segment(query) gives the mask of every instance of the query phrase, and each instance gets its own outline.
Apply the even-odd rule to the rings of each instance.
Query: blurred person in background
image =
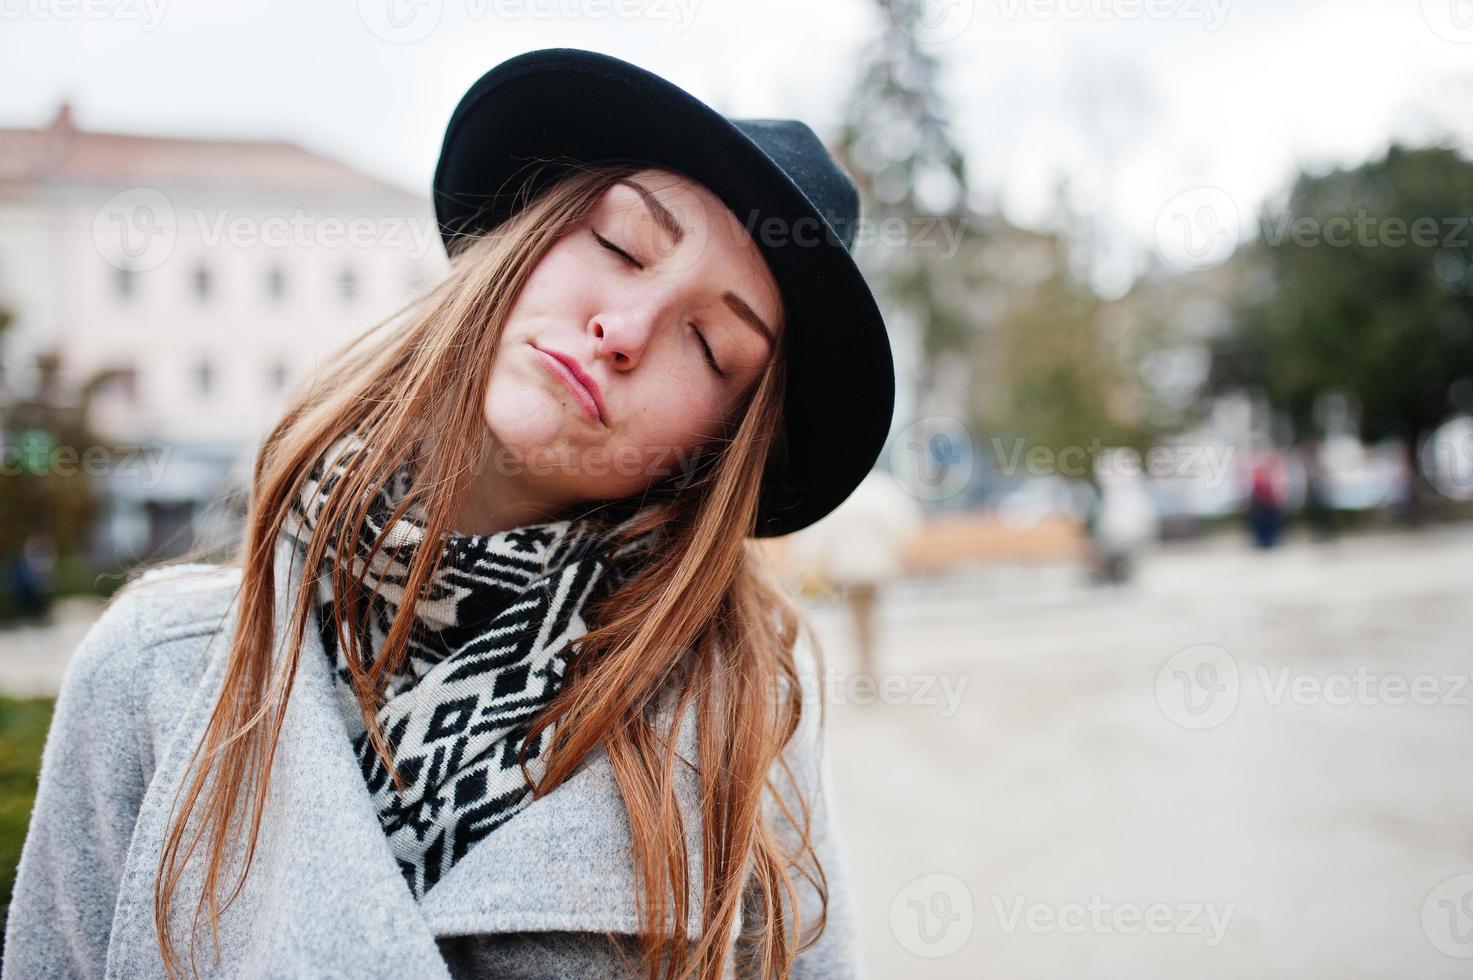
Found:
[[[1159,525],[1158,514],[1140,470],[1113,464],[1111,455],[1102,455],[1095,471],[1100,490],[1095,497],[1086,526],[1089,537],[1089,562],[1093,579],[1098,583],[1123,584],[1132,578],[1139,552],[1156,538]]]
[[[878,665],[875,612],[882,589],[904,573],[904,549],[922,523],[921,508],[913,496],[902,489],[892,474],[878,468],[867,475],[856,490],[836,511],[794,537],[793,555],[806,570],[817,572],[841,597],[850,613],[860,673],[873,679]]]
[[[1261,549],[1270,549],[1277,544],[1282,524],[1286,492],[1283,459],[1277,451],[1268,448],[1258,454],[1251,467],[1250,482],[1245,518],[1254,544]]]
[[[48,617],[53,602],[56,556],[55,544],[50,535],[43,532],[34,532],[27,535],[22,546],[5,564],[4,577],[8,603],[19,619],[44,622]]]

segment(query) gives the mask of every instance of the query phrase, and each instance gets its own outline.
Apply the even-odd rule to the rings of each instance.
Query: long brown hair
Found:
[[[547,726],[555,726],[534,797],[553,791],[597,745],[606,751],[628,815],[635,864],[641,962],[648,978],[720,977],[730,956],[743,976],[786,977],[797,954],[817,940],[827,920],[828,887],[810,838],[812,801],[779,785],[799,786],[784,751],[799,726],[804,700],[793,650],[805,629],[822,666],[819,645],[754,533],[760,484],[782,466],[781,413],[785,363],[781,343],[742,411],[722,433],[703,462],[649,487],[636,520],[619,523],[614,546],[658,528],[663,546],[627,582],[591,609],[563,686],[536,723],[528,744]],[[482,396],[512,302],[541,256],[587,217],[605,188],[642,168],[631,164],[578,167],[527,201],[491,233],[458,238],[448,277],[343,348],[298,393],[255,457],[239,549],[228,562],[242,571],[223,687],[189,765],[209,759],[180,792],[155,883],[155,923],[168,976],[176,977],[180,959],[168,926],[175,889],[200,840],[208,835],[208,864],[193,927],[207,909],[218,952],[219,881],[249,791],[251,819],[245,861],[227,907],[243,886],[255,849],[274,755],[310,614],[311,588],[294,597],[286,652],[276,661],[274,556],[290,505],[317,460],[347,432],[359,432],[368,448],[328,494],[308,545],[305,568],[320,569],[331,539],[337,554],[351,554],[371,502],[401,464],[413,457],[416,479],[389,521],[422,506],[428,541],[440,541],[485,447]],[[346,563],[332,563],[333,618],[368,732],[387,769],[394,767],[375,719],[386,682],[402,662],[417,603],[438,567],[441,548],[420,548],[410,564],[403,603],[381,650],[365,658],[357,616],[362,586]],[[702,932],[695,944],[684,936],[691,900],[685,833],[676,801],[676,765],[688,765],[653,719],[671,697],[677,722],[692,709],[698,722],[697,769],[702,802]],[[823,904],[806,938],[797,898],[800,877],[815,888]],[[198,827],[185,845],[192,814]],[[732,944],[737,917],[745,924]]]

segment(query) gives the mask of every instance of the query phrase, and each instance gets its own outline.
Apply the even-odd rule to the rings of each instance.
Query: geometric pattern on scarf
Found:
[[[359,765],[398,866],[415,898],[420,899],[475,845],[531,802],[531,788],[517,761],[532,722],[558,692],[579,638],[587,631],[582,609],[627,578],[633,556],[653,544],[653,532],[611,556],[586,520],[561,520],[529,524],[485,535],[449,534],[441,566],[417,607],[402,668],[390,680],[376,721],[407,788],[398,792],[369,740],[331,618],[331,575],[318,574],[313,617],[336,680],[340,706]],[[412,551],[424,540],[424,525],[413,507],[389,528],[384,525],[409,485],[411,470],[405,463],[376,498],[357,544],[353,572],[375,596],[368,601],[364,647],[369,660],[383,647],[403,598]],[[317,465],[291,510],[287,529],[302,554],[323,501],[362,443],[352,434],[338,441]],[[533,780],[543,775],[542,752],[554,733],[550,725],[526,746],[527,767]],[[387,535],[371,567],[366,560],[379,534]],[[340,560],[329,544],[327,565]]]

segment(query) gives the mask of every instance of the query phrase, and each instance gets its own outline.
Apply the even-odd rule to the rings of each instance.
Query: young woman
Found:
[[[867,473],[888,434],[895,379],[883,322],[849,253],[859,203],[853,186],[808,128],[793,120],[728,120],[658,76],[603,54],[552,48],[505,61],[470,88],[451,119],[435,180],[435,206],[452,264],[449,278],[350,346],[301,392],[259,451],[237,560],[152,569],[118,594],[76,652],[59,698],[7,925],[4,976],[705,977],[859,976],[857,934],[841,836],[827,799],[816,642],[803,654],[801,612],[772,577],[754,540],[799,530],[839,505]]]

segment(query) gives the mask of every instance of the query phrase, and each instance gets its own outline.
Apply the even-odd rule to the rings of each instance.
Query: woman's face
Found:
[[[649,169],[609,187],[589,217],[556,243],[535,267],[510,312],[486,393],[483,415],[498,452],[489,465],[558,506],[628,496],[683,468],[694,452],[738,412],[775,351],[783,314],[778,286],[758,248],[734,214],[704,185],[671,171]]]

